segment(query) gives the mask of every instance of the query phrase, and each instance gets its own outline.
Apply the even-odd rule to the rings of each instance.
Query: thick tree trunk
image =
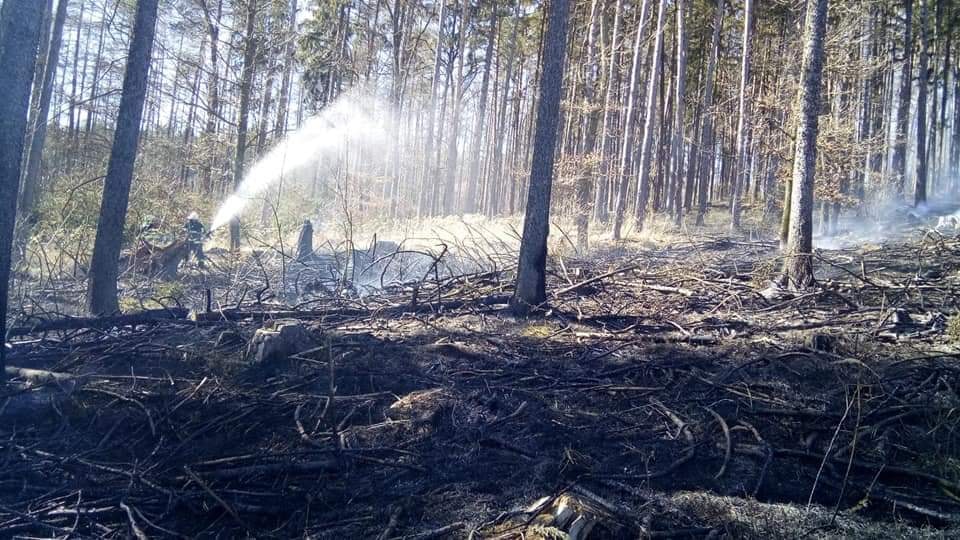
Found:
[[[810,286],[814,282],[812,251],[814,181],[817,157],[818,118],[821,105],[821,89],[822,73],[825,57],[824,44],[825,40],[828,0],[812,0],[808,6],[805,27],[802,76],[799,99],[800,120],[798,124],[792,176],[791,208],[783,275],[785,283],[792,289],[801,289]]]
[[[547,244],[553,171],[563,81],[569,8],[569,0],[554,0],[550,3],[549,22],[544,45],[544,65],[539,78],[540,97],[538,107],[534,148],[523,233],[519,258],[515,292],[510,303],[513,312],[520,315],[528,314],[532,309],[546,301],[545,289]]]
[[[87,306],[90,313],[97,316],[113,314],[119,311],[117,291],[118,265],[131,185],[140,136],[140,125],[146,92],[147,80],[156,26],[158,0],[138,0],[136,15],[127,63],[112,150],[104,186],[97,231],[91,263],[87,296]]]
[[[4,97],[0,102],[0,384],[5,380],[6,340],[6,326],[12,245],[23,150],[27,123],[31,84],[34,78],[37,50],[40,39],[41,18],[44,4],[35,0],[5,0],[0,13],[0,72],[3,76],[0,80],[0,91]]]

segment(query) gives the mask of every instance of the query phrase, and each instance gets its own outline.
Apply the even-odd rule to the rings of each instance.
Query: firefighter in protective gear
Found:
[[[188,246],[188,256],[193,255],[196,257],[199,267],[203,269],[206,257],[203,251],[203,243],[206,236],[206,230],[199,218],[197,212],[191,212],[187,218],[184,228],[186,239]]]

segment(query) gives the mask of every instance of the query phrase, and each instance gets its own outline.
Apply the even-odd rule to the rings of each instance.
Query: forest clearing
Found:
[[[960,63],[955,49],[960,5],[945,0],[0,0],[0,464],[0,538],[369,538],[373,539],[960,538]]]

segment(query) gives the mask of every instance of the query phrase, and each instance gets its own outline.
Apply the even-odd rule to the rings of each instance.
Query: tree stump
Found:
[[[257,363],[282,361],[295,354],[316,346],[318,342],[309,332],[302,322],[296,319],[278,319],[257,330],[249,343],[246,357],[249,361]]]
[[[300,231],[298,239],[297,260],[300,261],[304,261],[310,259],[313,255],[314,251],[313,246],[313,231],[312,222],[308,219],[304,221]]]

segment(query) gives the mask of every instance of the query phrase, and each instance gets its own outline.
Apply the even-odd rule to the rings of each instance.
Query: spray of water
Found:
[[[267,188],[282,178],[289,177],[315,166],[319,162],[338,159],[346,145],[362,147],[365,151],[381,147],[387,143],[388,119],[393,117],[385,105],[359,91],[352,91],[343,95],[316,115],[305,121],[302,127],[288,136],[251,167],[234,193],[228,197],[218,210],[211,225],[211,230],[216,230],[241,214],[250,201],[258,199]]]

